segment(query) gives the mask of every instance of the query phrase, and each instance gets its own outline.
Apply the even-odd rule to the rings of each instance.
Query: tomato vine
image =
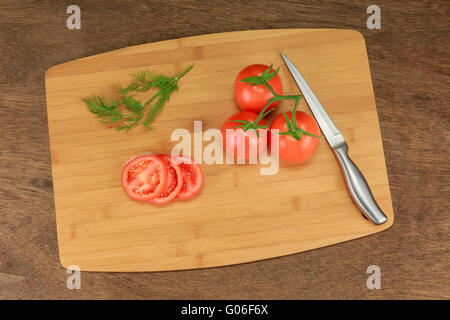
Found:
[[[252,121],[240,120],[231,120],[234,122],[241,123],[233,128],[242,128],[243,131],[254,130],[259,137],[258,129],[266,129],[269,125],[259,125],[260,120],[270,113],[275,108],[267,110],[271,104],[277,101],[290,100],[294,100],[294,105],[291,119],[289,119],[283,107],[280,102],[285,120],[288,127],[288,131],[278,133],[281,135],[290,135],[297,140],[301,139],[304,134],[312,137],[319,138],[319,137],[300,128],[298,128],[295,115],[300,101],[302,97],[301,95],[278,95],[269,83],[269,81],[279,73],[279,68],[272,71],[272,65],[259,76],[253,76],[240,80],[250,85],[263,85],[272,93],[273,97],[269,99],[267,103],[260,112],[256,120]]]

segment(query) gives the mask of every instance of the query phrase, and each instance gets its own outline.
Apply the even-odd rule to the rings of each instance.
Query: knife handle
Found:
[[[365,217],[371,220],[375,225],[381,225],[387,221],[387,217],[381,210],[377,204],[365,179],[361,172],[348,155],[348,145],[344,142],[343,144],[333,149],[338,159],[345,177],[346,183],[352,197],[358,207]]]

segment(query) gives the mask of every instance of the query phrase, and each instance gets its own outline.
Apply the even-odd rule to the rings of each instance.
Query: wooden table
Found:
[[[368,30],[366,24],[368,3],[362,4],[358,1],[307,3],[280,1],[246,1],[239,4],[228,1],[188,2],[163,1],[133,2],[80,1],[82,22],[81,30],[68,30],[66,26],[66,6],[8,1],[0,3],[0,299],[233,299],[359,299],[450,298],[450,254],[449,250],[450,208],[450,123],[449,66],[448,53],[449,1],[410,1],[406,2],[376,1],[381,10],[381,30]],[[383,140],[396,219],[393,227],[383,233],[329,247],[280,258],[233,266],[190,271],[147,273],[81,273],[81,290],[67,290],[66,285],[67,273],[59,263],[57,245],[44,85],[44,73],[50,66],[77,58],[132,45],[207,33],[252,29],[291,28],[347,28],[361,31],[366,40]],[[368,290],[366,286],[366,268],[373,263],[381,268],[381,290]]]

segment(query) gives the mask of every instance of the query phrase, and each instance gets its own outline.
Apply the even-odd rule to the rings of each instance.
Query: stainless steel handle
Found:
[[[343,144],[333,149],[336,154],[345,176],[346,183],[352,197],[364,216],[377,225],[381,225],[387,221],[387,217],[381,210],[377,204],[367,183],[364,177],[358,168],[350,158],[348,155],[348,145],[344,142]]]

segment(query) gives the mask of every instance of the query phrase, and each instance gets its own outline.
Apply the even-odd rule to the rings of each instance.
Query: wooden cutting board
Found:
[[[201,268],[241,263],[291,254],[366,236],[390,228],[394,218],[380,131],[364,39],[360,33],[349,30],[317,29],[247,31],[205,35],[134,46],[73,61],[52,67],[46,72],[46,92],[58,239],[60,259],[63,266],[77,265],[85,271],[150,271]],[[247,65],[261,63],[279,67],[285,94],[299,94],[298,89],[279,55],[283,51],[298,67],[313,89],[348,142],[350,155],[365,175],[380,206],[388,216],[389,222],[378,227],[363,219],[350,198],[334,155],[323,137],[316,153],[311,159],[300,165],[281,162],[277,175],[260,175],[259,165],[202,165],[205,186],[195,199],[186,202],[176,201],[162,207],[131,201],[122,190],[120,176],[123,163],[131,157],[145,152],[168,153],[179,142],[170,140],[173,129],[185,128],[193,132],[193,120],[202,120],[203,129],[220,128],[225,119],[239,110],[233,99],[233,83],[238,72]],[[113,97],[120,83],[129,84],[130,74],[144,70],[152,70],[168,75],[175,75],[191,64],[195,66],[180,82],[180,88],[156,119],[151,133],[138,126],[127,134],[107,128],[88,112],[80,98],[95,93]],[[303,99],[299,110],[310,112]]]

